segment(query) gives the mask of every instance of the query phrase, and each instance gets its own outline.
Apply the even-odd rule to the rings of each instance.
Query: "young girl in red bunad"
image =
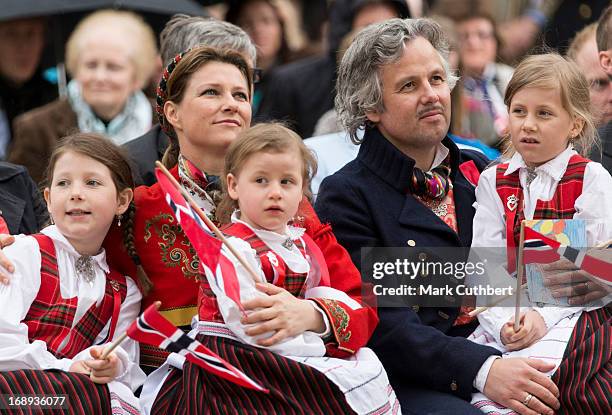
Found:
[[[112,413],[117,414],[139,413],[139,402],[132,393],[144,382],[144,374],[138,366],[138,344],[128,339],[105,358],[101,358],[106,345],[121,335],[139,313],[141,294],[133,280],[108,268],[102,242],[116,218],[118,226],[131,227],[131,219],[123,217],[132,210],[133,181],[129,165],[121,150],[104,137],[93,134],[77,134],[67,138],[52,154],[47,171],[48,185],[43,192],[53,224],[32,236],[18,235],[16,242],[3,251],[16,266],[10,284],[0,286],[0,401],[3,409],[23,410],[27,413],[45,413],[42,407],[31,404],[15,407],[18,397],[31,394],[47,398],[67,395],[60,410],[60,401],[54,400],[50,407],[57,413],[74,414]]]
[[[247,261],[256,274],[256,279],[235,259],[234,264],[240,286],[240,297],[246,313],[215,284],[201,283],[199,306],[198,339],[269,389],[269,394],[248,390],[212,376],[187,362],[181,371],[173,369],[153,406],[153,413],[184,412],[191,414],[208,413],[356,413],[396,414],[401,411],[382,364],[371,350],[352,342],[352,334],[366,329],[362,305],[342,291],[332,288],[324,259],[318,247],[299,225],[298,207],[316,169],[316,161],[297,134],[278,124],[259,124],[239,136],[226,153],[223,188],[227,192],[216,212],[220,223],[231,223],[223,229],[232,245]]]
[[[509,113],[508,161],[483,171],[476,190],[476,212],[473,223],[473,247],[506,247],[510,253],[518,247],[521,221],[525,219],[587,219],[586,229],[589,245],[593,246],[612,237],[609,214],[612,210],[612,178],[600,164],[585,158],[597,140],[590,110],[589,85],[576,66],[559,55],[546,54],[526,58],[517,68],[507,88],[505,100]],[[475,341],[488,344],[506,352],[504,356],[518,356],[538,358],[556,364],[550,374],[559,388],[561,409],[555,413],[587,414],[611,412],[609,397],[612,392],[611,380],[609,376],[612,338],[611,315],[607,308],[599,308],[593,303],[585,307],[540,307],[535,304],[521,309],[520,329],[514,332],[514,307],[493,307],[478,316],[480,325],[471,337]],[[503,410],[480,393],[472,401],[486,412],[507,413],[542,412],[537,390],[527,388],[523,398],[516,400],[511,408]],[[585,284],[585,291],[589,291],[590,282]],[[493,357],[489,364],[496,364]],[[604,298],[600,305],[610,299]]]

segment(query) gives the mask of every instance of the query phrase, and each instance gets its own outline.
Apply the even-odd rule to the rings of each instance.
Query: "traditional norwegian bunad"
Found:
[[[174,216],[166,201],[166,196],[158,183],[150,187],[140,186],[135,191],[136,215],[134,219],[134,242],[143,266],[154,285],[152,290],[143,299],[143,309],[158,300],[162,302],[159,312],[175,325],[189,331],[193,317],[198,315],[198,298],[199,284],[203,277],[199,271],[199,261],[195,251]],[[345,249],[339,245],[329,225],[320,223],[309,202],[304,198],[299,208],[300,224],[320,248],[327,262],[332,278],[330,282],[331,286],[346,293],[356,301],[361,302],[361,278]],[[209,217],[213,219],[218,188],[207,176],[181,155],[178,164],[169,171],[181,185],[187,189]],[[110,232],[104,244],[112,267],[128,275],[136,275],[133,261],[122,249],[122,234],[115,229]],[[352,330],[349,349],[356,350],[367,343],[378,322],[375,309],[363,306],[352,320],[360,320],[360,330]],[[148,372],[162,365],[166,360],[168,353],[160,349],[141,344],[141,366]],[[344,351],[347,356],[352,351]],[[339,348],[338,353],[344,352]]]
[[[114,350],[121,363],[120,376],[106,385],[93,383],[86,375],[68,371],[74,361],[92,359],[89,350],[92,345],[102,345],[120,336],[139,314],[141,293],[131,279],[109,269],[104,251],[93,257],[81,257],[55,226],[49,226],[39,234],[31,236],[18,236],[14,244],[3,250],[16,267],[10,285],[0,287],[0,395],[0,403],[7,405],[6,397],[10,395],[43,394],[49,396],[68,395],[63,411],[56,408],[54,413],[77,414],[109,413],[118,414],[140,414],[139,401],[132,393],[144,382],[145,376],[138,364],[138,343],[128,339]],[[40,410],[27,413],[44,413]]]
[[[518,152],[507,162],[485,170],[481,176],[476,193],[477,207],[474,219],[474,235],[472,247],[507,247],[509,264],[515,264],[515,249],[519,243],[520,222],[525,219],[588,219],[586,227],[588,244],[592,246],[612,238],[612,222],[609,216],[612,211],[612,178],[601,165],[580,156],[569,146],[565,151],[552,160],[530,171]],[[504,352],[503,357],[528,357],[541,359],[556,365],[549,373],[560,389],[561,414],[590,414],[611,413],[612,381],[609,376],[612,371],[612,313],[604,305],[610,302],[610,296],[595,303],[584,307],[523,307],[521,311],[534,309],[540,313],[548,330],[546,335],[530,347],[514,352],[506,352],[500,340],[500,328],[514,316],[514,307],[494,307],[479,315],[480,325],[470,337],[473,341],[495,347]],[[481,394],[474,394],[472,402],[486,413],[509,414],[514,412],[491,401]]]
[[[259,274],[259,278],[284,288],[296,297],[311,299],[315,308],[323,314],[326,325],[325,333],[306,332],[267,348],[256,345],[256,339],[246,334],[240,321],[241,313],[239,306],[216,285],[205,282],[201,284],[198,325],[195,333],[200,341],[270,390],[269,394],[249,390],[215,377],[188,362],[183,365],[183,370],[172,369],[158,393],[151,414],[174,413],[205,414],[214,413],[328,413],[393,414],[402,412],[382,364],[371,350],[355,343],[351,337],[354,332],[366,330],[360,317],[361,304],[343,292],[330,287],[329,275],[319,249],[301,228],[289,226],[287,235],[252,228],[234,217],[233,224],[222,231],[230,236],[229,241]],[[240,298],[244,301],[263,294],[256,289],[254,280],[236,259],[234,263],[240,284]],[[160,373],[168,373],[163,367]],[[146,385],[143,394],[148,392]]]

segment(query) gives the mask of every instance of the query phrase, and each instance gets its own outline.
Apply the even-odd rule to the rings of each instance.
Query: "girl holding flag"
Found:
[[[10,285],[0,285],[0,409],[45,411],[40,407],[22,406],[9,398],[32,394],[43,395],[55,413],[83,414],[100,413],[131,414],[139,412],[139,400],[132,394],[144,381],[144,374],[138,365],[138,343],[129,340],[104,357],[105,344],[121,336],[140,311],[141,294],[133,280],[108,267],[102,243],[110,227],[130,225],[124,215],[132,209],[133,181],[129,164],[120,149],[102,136],[82,133],[67,137],[51,156],[44,195],[53,224],[32,236],[18,236],[14,244],[3,251],[16,267]],[[48,399],[67,394],[64,402]],[[125,245],[131,246],[129,234]]]
[[[506,162],[489,168],[482,173],[476,191],[476,213],[474,217],[472,247],[508,247],[510,272],[514,262],[514,251],[519,245],[520,221],[535,219],[587,219],[587,239],[593,246],[612,237],[609,214],[612,210],[612,178],[602,166],[585,158],[598,140],[591,116],[588,83],[575,65],[555,53],[527,57],[517,67],[506,91],[505,102],[509,112],[509,132],[506,142]],[[481,325],[471,337],[476,341],[486,343],[508,353],[504,356],[517,355],[542,358],[556,364],[553,379],[559,387],[561,406],[573,414],[586,413],[607,413],[610,409],[609,397],[612,390],[610,378],[606,374],[610,364],[612,336],[611,315],[607,308],[586,308],[587,313],[576,307],[532,307],[521,308],[520,327],[516,332],[513,325],[514,309],[509,307],[491,308],[478,316]],[[528,393],[523,400],[516,402],[516,410],[527,413],[537,398]],[[499,411],[499,407],[481,395],[472,400],[486,412],[490,410]],[[588,373],[573,370],[579,366],[588,368]],[[588,282],[584,291],[589,292]]]
[[[239,133],[249,128],[251,120],[252,69],[242,55],[236,51],[199,47],[176,57],[167,68],[160,83],[157,109],[161,125],[170,136],[171,144],[163,160],[172,175],[194,198],[209,217],[213,217],[220,193],[217,178],[222,174],[225,153]],[[153,283],[143,300],[144,308],[161,299],[160,314],[177,326],[189,327],[193,317],[198,315],[198,293],[204,276],[199,264],[199,246],[190,243],[166,201],[166,192],[157,184],[136,189],[133,234],[137,257],[123,253],[118,248],[119,235],[114,231],[105,243],[111,259],[118,268],[135,275],[134,263],[141,263]],[[328,307],[326,314],[334,316],[329,322],[331,335],[326,345],[327,354],[342,357],[352,355],[367,343],[378,321],[375,310],[362,302],[361,278],[346,252],[337,242],[329,225],[321,224],[308,201],[301,199],[297,215],[303,218],[302,226],[321,250],[329,268],[329,283],[332,288],[344,292],[362,307],[357,309],[333,303],[321,307]],[[317,382],[317,392],[300,390],[295,384],[284,381],[286,394],[277,393],[259,397],[272,405],[319,405],[329,400],[332,405],[345,399],[339,389],[320,374],[323,390]],[[141,359],[149,368],[164,364],[168,355],[159,349],[141,345]],[[154,406],[162,409],[169,402],[168,410],[180,411],[186,408],[172,404],[172,399],[182,399],[183,388],[176,388],[174,397],[154,392],[150,396],[164,397],[165,401]],[[205,345],[230,363],[239,366],[223,342]],[[166,382],[156,377],[163,371],[157,371],[146,384],[155,384],[167,392],[181,380],[173,377]],[[313,371],[300,366],[296,374],[300,378],[299,384],[309,384]],[[180,361],[168,362],[186,377],[194,366]],[[275,369],[257,366],[255,380]],[[226,405],[247,404],[237,401],[230,394],[222,396]],[[211,302],[210,310],[216,310],[215,297],[202,296],[202,300]],[[210,375],[218,387],[225,387],[227,382]],[[206,399],[206,393],[197,395],[197,399]],[[216,311],[215,317],[218,322],[222,315]],[[322,391],[333,390],[330,395]]]
[[[219,223],[231,222],[222,232],[229,236],[220,254],[232,260],[232,269],[226,266],[222,273],[214,273],[212,267],[206,269],[207,281],[201,283],[197,339],[269,389],[269,394],[255,392],[215,378],[189,361],[185,363],[182,370],[171,370],[157,396],[151,413],[167,413],[174,408],[190,408],[189,413],[217,413],[246,411],[256,413],[365,413],[393,414],[402,412],[381,362],[369,348],[337,350],[337,343],[348,345],[353,329],[352,318],[358,318],[363,307],[345,293],[330,286],[330,275],[320,250],[300,225],[300,219],[295,217],[316,166],[316,161],[297,134],[278,124],[260,124],[241,134],[228,150],[223,178],[224,198],[216,212]],[[237,295],[231,292],[232,277],[236,279]],[[189,219],[183,216],[187,210],[180,208],[181,224]],[[341,339],[333,330],[334,325],[342,328]],[[246,263],[229,253],[229,245]],[[164,177],[158,177],[159,182],[164,188]],[[173,198],[172,205],[182,205]]]

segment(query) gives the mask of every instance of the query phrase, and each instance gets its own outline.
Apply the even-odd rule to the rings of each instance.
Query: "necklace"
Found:
[[[76,271],[78,276],[82,278],[91,285],[94,282],[95,278],[94,262],[91,256],[87,255],[83,255],[77,259],[75,266]]]

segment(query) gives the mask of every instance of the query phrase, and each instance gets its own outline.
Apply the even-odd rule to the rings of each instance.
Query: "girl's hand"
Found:
[[[242,324],[253,324],[244,331],[248,336],[255,336],[270,332],[277,331],[271,337],[258,340],[257,343],[262,346],[271,346],[287,338],[296,336],[306,331],[323,332],[325,328],[325,323],[322,316],[308,300],[298,299],[284,289],[269,283],[256,283],[256,288],[269,295],[263,297],[259,297],[244,302],[243,304],[248,313],[240,319]]]
[[[89,376],[91,372],[91,369],[84,360],[80,360],[72,363],[69,369],[69,372],[84,374]]]
[[[93,359],[86,362],[87,366],[91,368],[90,378],[94,383],[105,384],[114,380],[119,374],[121,363],[119,359],[114,352],[109,354],[106,359],[100,359],[105,347],[103,346],[95,346],[90,349],[90,353]]]
[[[507,350],[511,351],[523,349],[531,345],[540,339],[546,334],[547,330],[544,320],[538,312],[534,310],[531,310],[526,313],[521,313],[520,326],[518,331],[514,332],[514,320],[507,322],[502,328],[500,333],[501,341],[505,345]]]

